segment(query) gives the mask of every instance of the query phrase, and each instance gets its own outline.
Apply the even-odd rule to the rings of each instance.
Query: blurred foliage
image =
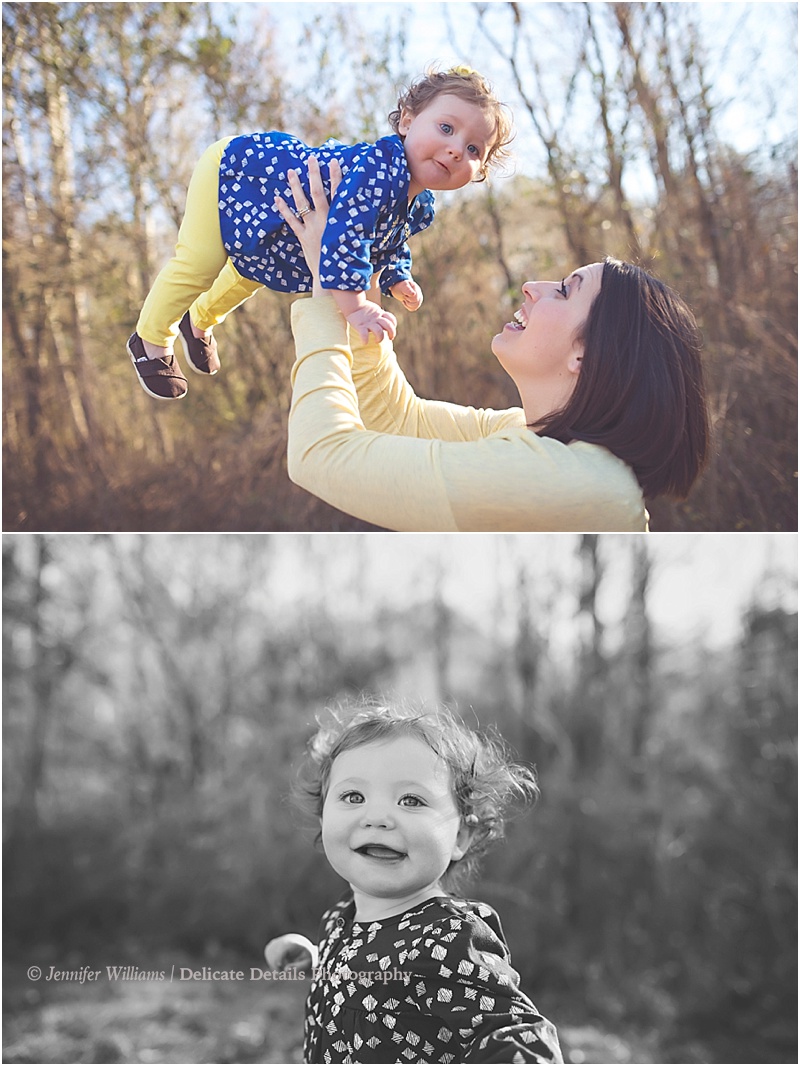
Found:
[[[3,586],[5,947],[8,958],[90,961],[118,949],[141,958],[174,952],[211,960],[234,955],[258,966],[265,940],[289,928],[314,936],[321,913],[344,888],[313,844],[315,830],[287,799],[297,761],[324,704],[363,692],[431,693],[500,730],[523,759],[538,766],[543,797],[536,809],[509,822],[506,843],[491,852],[469,893],[498,907],[524,985],[544,1012],[658,1033],[664,1061],[791,1062],[795,1053],[797,614],[766,594],[767,574],[741,619],[740,636],[722,648],[706,646],[702,633],[669,642],[652,625],[649,595],[654,559],[638,538],[572,538],[575,565],[565,578],[543,575],[541,558],[526,544],[517,560],[514,592],[499,587],[485,614],[501,609],[510,625],[490,638],[447,604],[439,579],[408,608],[381,606],[358,588],[360,537],[290,545],[283,537],[4,537]],[[623,620],[611,623],[598,605],[612,562],[630,574]],[[570,647],[556,647],[548,622],[556,605],[573,608]],[[307,582],[291,607],[281,600],[292,564]],[[349,598],[336,589],[352,569]]]
[[[303,984],[271,986],[256,980],[227,982],[173,981],[166,990],[164,982],[104,981],[87,985],[63,983],[48,988],[28,989],[27,1001],[20,1011],[16,997],[8,997],[4,1035],[4,1063],[12,1063],[212,1063],[302,1063],[302,1038]],[[196,969],[198,960],[173,954],[157,961],[168,973],[172,964]],[[19,987],[28,984],[21,969],[11,968],[5,979]],[[229,968],[240,969],[241,960],[224,959]],[[139,965],[153,967],[152,956]]]
[[[288,129],[308,140],[373,138],[383,133],[399,85],[418,72],[407,68],[407,26],[403,14],[375,29],[351,5],[297,6],[296,23],[280,38],[269,5],[249,5],[246,23],[237,5],[149,3],[3,4],[4,529],[11,530],[315,531],[368,529],[289,484],[284,459],[292,345],[287,298],[262,292],[218,330],[224,370],[213,382],[194,382],[186,405],[155,404],[135,385],[123,346],[152,281],[174,241],[192,168],[204,147],[220,136],[272,128]],[[400,314],[399,357],[420,395],[497,408],[519,403],[512,385],[490,355],[490,338],[510,315],[526,277],[556,276],[607,253],[640,260],[687,297],[703,329],[715,438],[712,464],[685,504],[652,503],[652,528],[663,530],[796,530],[796,347],[797,279],[796,139],[748,155],[736,150],[717,133],[721,91],[708,83],[732,42],[702,37],[695,4],[460,5],[457,32],[472,36],[470,50],[504,63],[516,96],[507,101],[532,130],[542,158],[540,174],[516,174],[440,200],[437,225],[414,241],[415,269],[427,297],[419,315]],[[638,172],[656,189],[653,201],[630,201],[625,181]],[[772,74],[755,55],[750,76],[772,90]],[[770,5],[770,9],[791,28],[793,5]],[[448,17],[449,5],[428,5],[432,16]]]

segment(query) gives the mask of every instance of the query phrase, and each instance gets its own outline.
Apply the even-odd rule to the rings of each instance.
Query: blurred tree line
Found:
[[[366,528],[289,485],[284,462],[291,354],[288,300],[264,291],[219,331],[225,369],[213,383],[196,384],[186,405],[154,405],[134,383],[123,346],[150,285],[173,245],[191,171],[204,146],[223,135],[273,128],[288,129],[310,141],[372,139],[384,133],[398,85],[418,73],[408,62],[407,19],[372,27],[361,6],[297,7],[297,48],[286,55],[269,5],[233,5],[178,3],[9,3],[3,5],[3,120],[4,527],[22,530],[349,530]],[[512,176],[441,201],[438,224],[414,242],[416,270],[427,297],[421,314],[401,317],[401,360],[419,394],[497,408],[518,402],[512,385],[489,356],[489,339],[514,308],[524,279],[561,274],[607,253],[642,261],[687,296],[703,329],[715,434],[713,463],[686,504],[652,506],[653,529],[796,530],[796,139],[743,155],[718,132],[726,100],[709,78],[731,43],[703,37],[697,5],[649,3],[547,5],[483,4],[426,6],[431,18],[450,19],[453,38],[473,33],[463,59],[492,55],[515,86],[508,105],[532,127],[542,160],[541,174]],[[770,4],[770,11],[796,40],[796,6]],[[653,202],[635,202],[627,191],[637,173],[655,188]],[[772,73],[754,56],[750,77],[771,85]]]
[[[344,887],[312,844],[315,831],[287,800],[295,766],[325,704],[364,693],[423,692],[458,706],[467,720],[496,725],[522,758],[538,767],[543,798],[536,809],[510,822],[507,842],[491,853],[469,893],[498,907],[524,983],[544,1012],[655,1029],[673,1061],[762,1062],[795,1061],[797,611],[767,594],[768,574],[742,611],[738,636],[715,648],[697,631],[668,640],[652,625],[651,592],[657,562],[643,538],[573,537],[573,567],[558,579],[543,566],[542,546],[526,538],[512,559],[513,591],[500,587],[484,613],[509,623],[488,636],[450,606],[443,593],[444,561],[410,608],[370,600],[359,585],[364,537],[298,546],[313,592],[297,594],[291,610],[278,605],[290,562],[286,538],[32,536],[3,538],[4,830],[6,957],[93,959],[117,946],[143,957],[174,948],[207,959],[233,951],[257,966],[267,938],[292,928],[314,937],[320,915]],[[612,564],[625,564],[625,609],[616,623],[601,606]],[[557,641],[549,620],[566,607],[574,616],[568,640]],[[333,592],[334,578],[353,573],[350,601]]]

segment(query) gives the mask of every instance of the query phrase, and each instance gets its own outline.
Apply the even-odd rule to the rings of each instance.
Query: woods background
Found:
[[[315,936],[320,915],[344,887],[312,844],[315,829],[286,801],[295,766],[323,706],[364,692],[449,702],[471,723],[496,724],[524,761],[537,765],[543,797],[535,809],[511,822],[506,843],[492,850],[469,894],[498,908],[526,991],[560,1029],[567,1062],[796,1063],[796,843],[797,537],[419,536],[4,536],[3,544],[5,1062],[300,1062],[303,990],[261,985],[31,982],[26,967],[135,965],[143,969],[261,967],[264,942],[289,929]]]
[[[4,525],[5,530],[348,530],[366,528],[289,485],[285,468],[285,428],[292,354],[288,300],[265,291],[219,330],[224,370],[213,382],[194,382],[185,405],[155,404],[136,385],[124,348],[150,284],[173,246],[192,169],[205,146],[222,135],[285,128],[316,144],[331,135],[347,141],[380,137],[400,85],[430,61],[467,62],[489,73],[518,118],[517,171],[469,191],[442,198],[437,226],[413,242],[416,271],[427,299],[417,316],[400,314],[399,356],[419,395],[499,408],[518,402],[512,387],[489,354],[489,341],[517,304],[522,280],[562,275],[607,253],[644,262],[687,297],[703,329],[715,435],[714,461],[686,504],[652,506],[654,530],[796,530],[796,4],[425,4],[397,4],[5,3],[3,7],[3,339]],[[778,52],[762,52],[764,26],[779,40]],[[718,26],[707,13],[727,9]]]

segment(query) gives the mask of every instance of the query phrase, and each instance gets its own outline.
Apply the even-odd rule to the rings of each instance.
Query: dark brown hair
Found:
[[[539,796],[534,769],[516,763],[500,734],[472,730],[449,708],[419,709],[402,703],[384,704],[365,699],[328,709],[309,745],[294,790],[295,801],[311,816],[321,819],[334,759],[342,752],[368,744],[410,735],[422,740],[442,759],[449,769],[454,799],[459,813],[471,830],[470,844],[465,857],[450,863],[445,882],[453,886],[455,873],[470,874],[493,841],[502,838],[508,809],[513,802],[534,803]]]
[[[581,440],[604,446],[632,467],[646,497],[664,495],[684,499],[705,464],[709,443],[709,425],[701,357],[701,338],[693,315],[678,293],[640,267],[608,257],[604,263],[600,292],[594,300],[578,338],[584,344],[584,354],[575,389],[564,407],[533,425],[537,433],[565,442]]]
[[[504,104],[497,99],[490,84],[477,72],[468,67],[458,66],[443,72],[431,68],[400,95],[397,108],[389,114],[388,119],[392,129],[397,134],[403,110],[406,109],[416,116],[421,112],[439,95],[447,94],[459,97],[469,103],[477,105],[494,123],[494,135],[484,164],[476,181],[485,181],[489,166],[500,165],[511,156],[506,146],[513,140],[512,123]]]

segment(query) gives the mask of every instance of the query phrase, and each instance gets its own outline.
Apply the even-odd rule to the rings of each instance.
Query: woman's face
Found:
[[[576,339],[584,324],[593,301],[600,291],[603,269],[603,263],[593,263],[577,270],[560,282],[543,281],[527,282],[522,286],[524,302],[513,318],[492,340],[492,350],[498,360],[519,387],[547,382],[555,386],[563,383],[566,401],[574,388],[583,354],[583,344]]]

